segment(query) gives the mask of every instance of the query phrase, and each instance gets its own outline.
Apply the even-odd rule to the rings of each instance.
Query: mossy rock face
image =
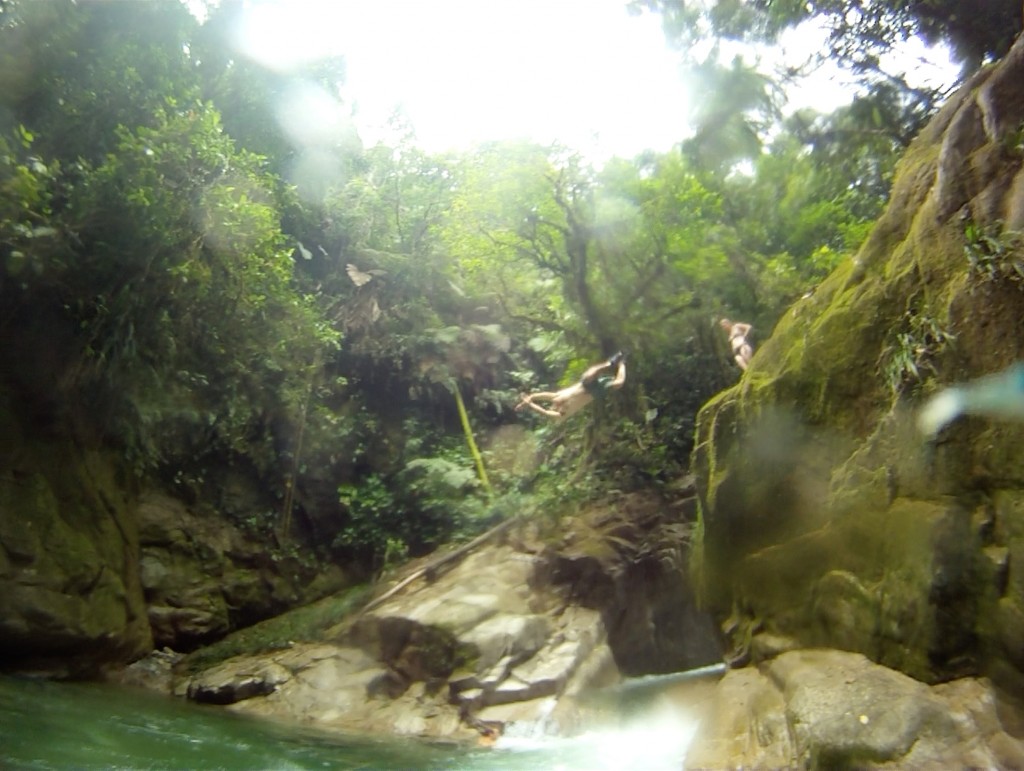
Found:
[[[116,463],[101,453],[84,449],[69,440],[53,437],[31,438],[20,428],[13,403],[6,396],[0,400],[0,420],[6,440],[0,448],[0,592],[0,629],[5,667],[51,667],[54,660],[63,660],[58,674],[84,674],[105,663],[129,660],[149,651],[152,644],[137,567],[139,544],[131,503],[116,476]]]
[[[804,645],[821,646],[841,640],[843,648],[863,652],[874,660],[924,680],[935,679],[934,667],[971,671],[976,664],[975,637],[971,626],[961,626],[962,618],[975,616],[986,578],[972,536],[970,512],[943,503],[900,499],[884,510],[863,511],[836,518],[817,529],[744,556],[736,568],[736,590],[749,614],[791,635],[795,630]]]
[[[1024,228],[1024,155],[1013,140],[1024,123],[1024,40],[1004,60],[974,77],[933,119],[901,160],[889,206],[857,255],[786,312],[738,384],[707,403],[699,414],[693,464],[698,477],[703,536],[701,584],[709,604],[721,618],[731,614],[738,635],[755,628],[812,644],[850,649],[928,681],[976,672],[1018,677],[1022,656],[1007,649],[1024,619],[1024,592],[1010,577],[1024,570],[1024,455],[1024,425],[963,418],[930,443],[917,432],[913,419],[920,401],[944,385],[999,370],[1024,357],[1024,287],[1009,263],[1024,259],[1006,227]],[[1005,240],[1010,257],[985,255],[970,235],[985,232]],[[972,267],[972,260],[996,260],[988,274]]]
[[[155,645],[185,652],[220,638],[232,630],[244,627],[324,594],[346,580],[340,569],[322,576],[324,580],[315,585],[313,568],[293,558],[275,558],[265,542],[233,525],[228,519],[206,505],[187,506],[184,502],[153,489],[141,494],[137,511],[141,534],[141,574]]]

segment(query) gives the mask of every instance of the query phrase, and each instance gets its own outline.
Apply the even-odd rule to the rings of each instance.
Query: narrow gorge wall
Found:
[[[293,545],[290,550],[235,525],[224,501],[187,503],[155,490],[143,491],[121,455],[73,431],[70,405],[59,416],[54,405],[30,404],[24,383],[11,386],[0,381],[0,669],[46,673],[60,677],[87,677],[106,667],[133,661],[158,646],[186,652],[235,630],[340,588],[352,579],[337,566],[325,565]],[[222,498],[238,499],[232,506],[243,513],[264,511],[253,481],[243,476],[233,478],[224,473]]]
[[[102,662],[132,660],[153,647],[138,569],[140,546],[135,513],[116,466],[103,452],[83,448],[65,437],[49,435],[23,423],[23,406],[8,393],[0,390],[0,646],[5,667],[36,668],[65,675],[86,674]]]
[[[703,584],[706,597],[731,634],[736,656],[757,656],[791,646],[828,646],[855,651],[928,682],[980,672],[1011,688],[1024,685],[1024,425],[970,418],[958,421],[929,443],[914,427],[915,410],[943,385],[999,370],[1024,357],[1024,253],[1018,233],[1024,230],[1024,44],[1019,40],[1005,60],[978,74],[953,96],[912,145],[900,165],[889,206],[858,254],[784,315],[740,382],[708,403],[700,412],[694,465],[699,478],[703,531]]]

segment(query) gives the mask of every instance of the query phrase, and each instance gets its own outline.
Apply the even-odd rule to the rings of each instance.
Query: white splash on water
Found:
[[[561,771],[572,769],[642,769],[646,771],[680,769],[698,726],[698,721],[665,698],[655,707],[623,723],[593,727],[576,736],[560,737],[544,733],[544,726],[539,721],[525,726],[512,726],[494,745],[493,750],[513,755],[543,753],[544,767]]]

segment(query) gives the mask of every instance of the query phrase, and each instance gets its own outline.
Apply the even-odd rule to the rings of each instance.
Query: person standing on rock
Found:
[[[752,329],[750,324],[732,321],[727,318],[722,318],[719,323],[728,335],[734,359],[739,367],[745,372],[753,355],[753,348],[746,338]]]
[[[594,365],[586,370],[579,381],[571,386],[557,391],[522,394],[519,402],[514,409],[518,411],[528,408],[542,415],[560,420],[575,414],[595,399],[601,397],[611,389],[618,389],[624,384],[626,377],[625,354],[620,351],[606,361]],[[537,404],[536,400],[549,402],[551,406],[545,407]],[[614,377],[604,372],[613,368],[616,370]]]

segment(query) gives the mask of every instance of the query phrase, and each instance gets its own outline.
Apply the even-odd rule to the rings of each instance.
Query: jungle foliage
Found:
[[[1020,4],[1015,0],[893,0],[812,0],[799,2],[771,0],[629,0],[631,9],[656,11],[661,15],[667,34],[682,46],[691,45],[707,37],[745,41],[776,41],[783,32],[812,19],[829,31],[829,50],[819,56],[833,58],[845,66],[870,74],[898,76],[903,73],[886,73],[882,61],[885,55],[909,39],[917,37],[929,44],[946,43],[966,73],[1005,55],[1024,24]]]
[[[887,146],[904,150],[947,94],[942,87],[913,83],[905,70],[914,66],[894,54],[906,53],[908,40],[947,46],[963,77],[1006,54],[1024,24],[1021,4],[1015,0],[916,0],[912,2],[848,0],[628,0],[633,13],[653,12],[660,16],[667,39],[676,46],[699,82],[703,82],[702,104],[695,118],[696,132],[684,145],[707,162],[761,151],[765,125],[775,124],[786,88],[825,64],[836,64],[851,75],[859,90],[850,107],[832,116],[800,116],[798,132],[823,158],[843,166],[842,156],[849,147],[887,154]],[[734,54],[738,44],[773,44],[789,33],[794,40],[817,39],[817,30],[825,31],[825,44],[802,62],[786,62],[771,73],[760,72],[750,55]]]
[[[345,78],[342,61],[320,62],[288,73],[268,72],[232,51],[229,31],[241,4],[222,1],[201,25],[177,2],[140,3],[2,0],[0,12],[0,353],[8,364],[0,386],[27,408],[39,430],[61,431],[120,450],[140,484],[161,484],[218,507],[276,540],[303,543],[320,555],[376,568],[482,528],[499,518],[544,508],[557,513],[610,489],[670,484],[687,465],[696,411],[708,397],[737,378],[716,321],[722,314],[753,322],[757,335],[767,335],[779,313],[858,247],[885,200],[894,162],[905,140],[901,95],[891,91],[892,131],[855,131],[865,120],[857,103],[832,115],[784,115],[768,80],[736,65],[745,89],[720,88],[700,116],[702,129],[677,152],[613,160],[597,168],[567,148],[503,142],[444,157],[423,153],[407,125],[391,146],[364,147],[348,125],[304,143],[278,121],[280,101],[296,88],[329,89]],[[554,425],[511,411],[520,390],[568,384],[590,363],[619,349],[629,352],[627,388],[579,417]],[[227,479],[254,480],[267,505],[238,510],[229,503]]]

